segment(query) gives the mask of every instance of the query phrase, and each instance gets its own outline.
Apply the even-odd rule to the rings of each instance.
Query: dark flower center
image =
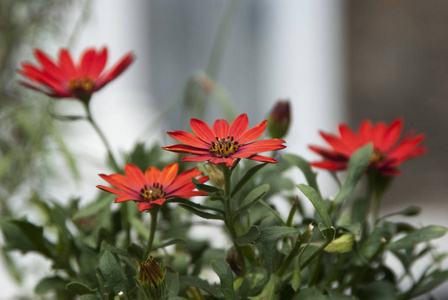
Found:
[[[94,82],[92,79],[88,78],[84,78],[80,79],[74,79],[69,82],[68,87],[74,94],[80,98],[84,98],[92,93],[94,86]]]
[[[228,157],[239,149],[240,145],[238,145],[238,141],[234,141],[233,135],[232,137],[228,136],[227,138],[223,138],[221,139],[217,137],[216,136],[216,141],[217,142],[213,141],[210,148],[210,152],[211,152],[217,157],[224,157],[224,158]]]
[[[165,191],[163,190],[163,186],[158,184],[159,183],[155,183],[152,187],[148,187],[145,185],[140,191],[140,195],[143,199],[148,201],[149,202],[153,201],[157,199],[164,198],[165,196]]]
[[[375,149],[370,159],[370,162],[373,163],[384,161],[386,159],[386,155],[381,151],[379,149]]]

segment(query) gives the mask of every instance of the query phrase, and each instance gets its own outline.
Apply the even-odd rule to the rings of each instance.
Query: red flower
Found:
[[[104,47],[98,51],[93,48],[86,49],[83,54],[80,63],[75,65],[69,52],[65,49],[61,49],[59,53],[59,61],[56,63],[43,52],[39,49],[35,49],[34,53],[41,66],[37,67],[30,63],[26,62],[22,62],[22,69],[17,71],[32,82],[19,81],[20,84],[48,95],[52,97],[66,97],[77,98],[86,101],[90,98],[91,94],[95,92],[120,75],[134,60],[134,56],[130,53],[125,56],[111,69],[107,71],[104,70],[107,61],[108,51],[106,47]]]
[[[309,148],[323,157],[325,159],[320,162],[312,162],[311,165],[320,168],[326,169],[332,171],[343,170],[347,168],[348,161],[353,153],[361,147],[369,143],[373,143],[374,149],[374,153],[372,154],[370,167],[376,168],[380,174],[387,176],[393,176],[401,174],[401,171],[396,167],[406,160],[423,154],[428,151],[426,147],[419,147],[420,142],[425,138],[425,134],[415,136],[410,132],[405,135],[400,141],[398,141],[403,128],[403,120],[400,117],[391,123],[389,127],[382,121],[374,125],[368,120],[363,121],[359,129],[359,134],[354,133],[346,124],[339,124],[340,137],[322,132],[320,134],[333,149],[326,149],[316,146],[310,146]]]
[[[150,209],[156,205],[162,205],[167,198],[174,197],[186,198],[194,196],[207,195],[206,193],[198,191],[194,191],[195,188],[190,178],[199,176],[203,173],[195,168],[188,170],[178,175],[178,163],[173,163],[165,167],[162,171],[154,167],[148,168],[144,174],[139,168],[131,164],[125,165],[125,175],[117,174],[108,175],[102,174],[98,175],[116,188],[113,188],[100,185],[96,187],[119,196],[115,199],[115,203],[126,201],[134,201],[138,202],[138,210],[142,211]],[[208,180],[208,175],[197,178],[199,182],[203,183]]]
[[[179,153],[186,153],[196,155],[196,156],[183,157],[181,161],[209,161],[215,164],[225,163],[228,166],[232,166],[236,158],[246,158],[257,161],[276,163],[277,161],[270,157],[257,155],[257,153],[281,149],[287,147],[281,144],[286,142],[280,139],[271,139],[251,142],[261,136],[266,129],[267,121],[265,120],[258,125],[248,130],[248,119],[246,114],[242,114],[236,118],[230,126],[226,120],[220,119],[214,122],[213,129],[201,120],[191,119],[190,123],[193,131],[196,135],[182,131],[167,132],[170,136],[185,144],[179,144],[163,147],[163,149]]]

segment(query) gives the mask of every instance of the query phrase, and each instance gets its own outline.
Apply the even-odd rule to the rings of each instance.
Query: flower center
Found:
[[[232,137],[228,136],[227,138],[223,138],[221,139],[217,137],[216,136],[216,141],[217,142],[213,141],[210,148],[210,152],[211,152],[217,157],[224,157],[224,158],[228,157],[239,149],[240,145],[238,145],[238,141],[234,141],[233,135]]]
[[[148,201],[149,202],[153,201],[157,199],[164,198],[165,196],[165,192],[163,189],[163,185],[158,185],[160,184],[156,183],[151,187],[147,187],[146,184],[140,191],[140,195],[143,199]]]
[[[94,82],[92,79],[88,78],[83,78],[81,79],[74,79],[69,82],[68,87],[74,94],[80,98],[83,98],[90,95],[92,93],[94,86]]]
[[[384,161],[386,159],[386,155],[378,149],[375,149],[370,159],[370,162],[373,163]]]

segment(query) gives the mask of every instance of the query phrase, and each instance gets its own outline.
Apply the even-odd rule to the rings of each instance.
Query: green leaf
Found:
[[[99,268],[106,282],[106,286],[104,287],[111,288],[116,295],[118,292],[122,291],[126,293],[126,287],[124,283],[126,280],[124,276],[121,271],[120,264],[111,252],[106,249],[100,257],[99,264]]]
[[[436,238],[442,237],[447,232],[447,228],[441,226],[431,225],[412,232],[400,239],[388,245],[387,249],[395,250],[405,248],[410,248],[419,243],[426,242]]]
[[[257,238],[256,243],[261,243],[269,241],[273,241],[286,236],[290,234],[301,234],[299,230],[292,227],[278,226],[271,226],[273,227],[260,228],[261,235]]]
[[[342,293],[335,290],[328,290],[329,298],[329,300],[359,300],[355,296],[347,295],[342,294]]]
[[[301,273],[299,260],[296,260],[295,262],[295,266],[293,275],[292,284],[291,284],[294,291],[296,292],[299,290],[301,283]]]
[[[231,193],[231,197],[232,197],[237,194],[246,183],[248,183],[251,178],[262,168],[267,164],[265,162],[264,164],[260,164],[255,166],[248,170],[238,183],[236,184]]]
[[[216,187],[200,183],[196,178],[192,177],[192,182],[195,187],[200,191],[202,191],[208,193],[208,194],[221,193],[222,191],[221,189]]]
[[[8,249],[18,249],[25,253],[29,251],[36,251],[41,253],[49,258],[53,258],[52,250],[54,247],[43,235],[43,227],[35,225],[25,220],[14,220],[7,218],[2,217],[0,220],[1,227],[3,231],[5,237],[6,243],[5,247]]]
[[[171,300],[176,298],[179,292],[180,285],[179,282],[179,275],[180,274],[176,273],[167,272],[165,276],[166,284],[166,289],[167,299]]]
[[[378,281],[367,284],[363,285],[359,285],[358,291],[356,295],[359,299],[366,300],[379,300],[377,299],[386,300],[397,300],[395,286],[391,282],[385,281]]]
[[[145,250],[144,248],[134,243],[132,243],[127,249],[128,255],[140,261],[144,254]]]
[[[384,247],[385,243],[391,238],[392,234],[390,231],[383,227],[376,227],[363,244],[361,248],[360,252],[363,258],[370,262],[377,256],[382,247]]]
[[[268,281],[268,275],[267,270],[263,268],[256,267],[248,270],[245,275],[241,284],[238,290],[238,296],[241,298],[245,298],[249,296],[255,296],[261,292]]]
[[[94,202],[90,203],[86,206],[73,215],[72,220],[76,220],[87,217],[97,214],[101,212],[108,206],[113,202],[111,196],[107,195],[108,196],[102,196]]]
[[[245,211],[248,209],[265,195],[269,189],[269,184],[262,184],[249,192],[242,202],[244,205],[240,208],[238,209],[237,214]]]
[[[348,166],[347,175],[342,187],[341,188],[334,201],[336,205],[341,203],[351,195],[357,184],[367,167],[369,166],[371,157],[373,153],[373,147],[372,143],[367,144],[369,145],[364,146],[355,152],[350,159]]]
[[[275,299],[275,290],[280,281],[280,279],[277,275],[273,274],[272,273],[268,282],[265,286],[262,291],[259,295],[253,297],[249,297],[249,299],[254,300],[270,300]]]
[[[223,220],[223,217],[218,215],[205,212],[184,204],[180,204],[179,206],[192,213],[199,216],[205,219],[210,219]]]
[[[188,286],[191,286],[196,287],[205,291],[211,295],[216,297],[217,296],[221,296],[222,294],[220,290],[215,286],[210,285],[207,280],[202,279],[194,276],[181,276],[180,279],[180,283],[182,283]]]
[[[331,253],[342,253],[351,251],[354,241],[354,234],[346,234],[339,237],[334,240],[327,246],[326,246],[324,250]]]
[[[234,242],[241,246],[245,245],[254,244],[257,239],[260,235],[261,233],[259,228],[257,228],[259,227],[254,225],[250,227],[249,231],[242,235],[234,239]]]
[[[234,300],[236,300],[236,296],[233,287],[233,276],[232,271],[227,263],[223,261],[212,261],[211,264],[212,267],[215,272],[219,277],[221,282],[221,290],[225,297],[225,299]]]
[[[426,276],[419,282],[417,287],[413,290],[409,298],[413,298],[427,293],[431,291],[441,284],[447,281],[448,279],[448,271],[445,271],[437,270],[432,273]]]
[[[91,294],[95,294],[95,293],[97,289],[92,289],[82,283],[78,282],[71,282],[66,285],[66,289],[74,292],[79,295]]]
[[[181,239],[175,238],[163,242],[153,247],[152,250],[153,251],[160,248],[164,248],[168,246],[170,246],[176,244],[186,244],[186,241],[185,241]]]
[[[65,290],[65,288],[68,282],[68,280],[62,278],[57,276],[53,277],[48,277],[44,278],[36,285],[35,289],[35,293],[38,294],[44,294],[51,291],[60,290]]]
[[[301,157],[297,155],[291,154],[284,154],[283,153],[282,158],[287,161],[291,164],[296,166],[301,170],[305,177],[309,186],[311,186],[320,196],[320,193],[318,185],[316,180],[317,174],[318,173],[313,172],[311,168],[310,163]]]
[[[304,300],[329,300],[328,296],[326,296],[318,289],[314,287],[309,287],[300,291],[299,295],[295,298],[297,299]]]
[[[86,295],[83,295],[79,298],[82,300],[101,300],[98,296],[89,294],[84,294]]]
[[[331,220],[324,202],[316,191],[311,187],[303,184],[299,184],[298,187],[302,192],[312,203],[318,213],[321,217],[324,225],[327,227],[331,227]]]
[[[218,208],[212,207],[207,206],[195,203],[186,199],[180,198],[171,198],[167,200],[167,203],[179,203],[185,205],[190,206],[197,209],[202,210],[210,210],[218,212],[223,214],[224,212],[224,211]]]

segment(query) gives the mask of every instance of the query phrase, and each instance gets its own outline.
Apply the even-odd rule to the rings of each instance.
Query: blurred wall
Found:
[[[446,32],[448,25],[448,1],[381,1],[347,1],[347,34],[348,76],[347,91],[350,122],[355,127],[366,117],[376,121],[384,120],[389,122],[400,115],[405,121],[405,130],[415,129],[417,133],[426,133],[424,144],[430,148],[430,153],[422,157],[406,162],[403,167],[403,174],[393,185],[384,202],[385,206],[394,207],[410,204],[423,204],[434,207],[439,211],[447,212],[448,206],[448,176],[446,171],[448,167],[448,154],[446,150],[448,146],[448,36]]]

